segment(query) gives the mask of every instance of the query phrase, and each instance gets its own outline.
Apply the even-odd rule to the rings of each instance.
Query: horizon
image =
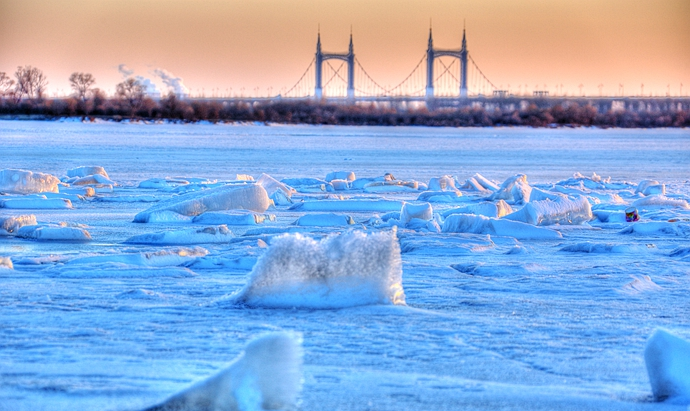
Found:
[[[48,78],[48,97],[71,95],[68,78],[72,72],[92,73],[97,86],[112,96],[116,84],[126,78],[125,73],[155,82],[162,94],[168,93],[162,77],[184,84],[192,96],[274,96],[295,84],[314,57],[318,32],[325,52],[346,51],[352,29],[355,55],[374,79],[382,84],[398,84],[412,69],[426,51],[429,30],[432,26],[435,48],[459,49],[464,24],[467,29],[468,49],[482,71],[499,88],[520,95],[539,89],[550,90],[554,96],[687,96],[690,85],[690,3],[680,0],[663,2],[609,0],[603,3],[590,0],[552,3],[541,0],[532,0],[515,4],[506,0],[487,2],[472,0],[462,2],[409,0],[403,3],[382,0],[375,3],[313,0],[298,2],[260,1],[249,4],[211,0],[196,2],[186,0],[129,2],[72,0],[51,2],[38,0],[3,0],[0,8],[0,69],[12,78],[17,67],[29,65],[41,69]]]

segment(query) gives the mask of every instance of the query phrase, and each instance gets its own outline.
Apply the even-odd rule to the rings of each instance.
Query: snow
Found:
[[[236,209],[244,209],[261,213],[267,210],[269,203],[267,192],[262,186],[254,184],[246,185],[228,185],[201,191],[183,194],[168,200],[162,201],[145,211],[139,213],[134,217],[134,222],[150,222],[151,218],[155,219],[157,214],[164,213],[176,213],[183,216],[196,216],[205,212]]]
[[[326,177],[325,179],[327,182],[331,182],[333,180],[341,180],[354,181],[356,178],[355,173],[350,171],[339,171],[335,172],[329,172]]]
[[[341,215],[333,213],[322,213],[318,214],[306,214],[298,218],[295,224],[299,226],[325,227],[340,226],[345,226],[354,224],[354,221],[352,217],[347,215]]]
[[[41,197],[20,197],[0,199],[0,208],[13,209],[69,209],[73,208],[70,199],[54,198],[50,199],[43,196]]]
[[[210,243],[228,243],[234,238],[233,234],[226,225],[221,225],[217,226],[211,226],[195,229],[172,230],[154,233],[137,235],[127,239],[124,243],[133,244],[179,245],[201,244]]]
[[[0,192],[15,194],[24,194],[48,192],[57,193],[58,189],[59,179],[54,175],[20,169],[4,169],[0,171]]]
[[[442,232],[447,233],[465,233],[484,234],[513,237],[517,239],[548,240],[554,240],[562,238],[561,232],[545,228],[537,227],[523,222],[492,218],[480,215],[462,214],[454,214],[443,220]]]
[[[529,202],[532,188],[527,181],[527,176],[523,174],[518,174],[505,180],[500,187],[500,188],[489,197],[490,200],[497,200],[501,199],[504,200],[510,204],[520,204]]]
[[[0,217],[0,236],[5,235],[11,235],[15,234],[18,229],[24,226],[37,224],[35,215],[16,215],[18,216]]]
[[[658,329],[650,336],[644,351],[645,362],[653,394],[658,401],[663,401],[669,399],[676,403],[690,404],[690,342],[662,329]]]
[[[428,190],[433,191],[457,191],[457,188],[455,186],[455,181],[453,177],[447,175],[442,177],[434,178],[430,179],[428,185]]]
[[[302,387],[302,355],[301,336],[295,333],[277,332],[262,336],[248,343],[244,350],[227,368],[175,395],[152,409],[159,410],[200,410],[205,409],[217,411],[259,410],[270,409],[292,409],[296,407],[299,393]]]
[[[687,200],[681,199],[674,199],[661,195],[653,195],[651,196],[642,198],[635,201],[631,204],[633,207],[642,208],[649,209],[647,208],[663,207],[682,208],[680,209],[690,210],[690,205]]]
[[[99,175],[107,179],[111,179],[110,178],[105,170],[102,166],[81,166],[71,169],[67,170],[67,176],[71,178],[72,177],[84,177],[96,175]]]
[[[497,218],[503,217],[513,212],[512,207],[503,200],[499,200],[495,202],[482,201],[481,202],[470,204],[460,207],[450,209],[443,212],[442,216],[445,218],[453,214],[474,214]]]
[[[419,219],[425,221],[431,220],[433,216],[433,209],[431,203],[403,203],[400,213],[400,219],[405,225],[409,223],[412,219]]]
[[[556,201],[551,200],[533,201],[526,204],[519,210],[505,216],[505,219],[524,222],[534,225],[552,225],[557,224],[566,225],[575,224],[573,225],[582,224],[588,222],[593,218],[591,207],[589,201],[583,196],[568,197],[560,196]]]
[[[244,288],[229,298],[232,303],[256,307],[287,308],[296,307],[318,309],[339,308],[375,304],[405,304],[405,297],[402,285],[402,265],[399,245],[394,231],[366,234],[360,231],[351,231],[319,241],[297,234],[288,234],[275,238],[266,252],[255,265]]]
[[[90,233],[82,227],[73,227],[57,224],[41,224],[39,225],[25,225],[19,228],[16,233],[16,237],[44,241],[70,241],[83,242],[92,240]]]
[[[109,188],[58,184],[59,193],[0,194],[0,200],[60,196],[73,200],[73,209],[0,210],[0,220],[33,214],[37,225],[65,221],[67,227],[87,229],[94,241],[34,241],[11,234],[0,236],[0,256],[11,261],[14,269],[1,269],[0,408],[15,411],[140,410],[160,402],[223,369],[254,338],[267,333],[290,331],[304,334],[303,386],[297,408],[388,411],[404,409],[489,411],[498,409],[656,411],[688,408],[678,396],[656,403],[645,365],[644,346],[653,329],[665,328],[686,341],[690,338],[690,278],[688,274],[690,210],[669,205],[637,207],[641,218],[637,223],[625,223],[623,211],[635,201],[658,196],[635,191],[641,180],[660,181],[669,200],[690,200],[688,130],[571,129],[282,126],[0,121],[0,168],[38,171],[60,177],[78,165],[100,164],[118,185]],[[318,244],[356,228],[363,235],[387,234],[395,226],[398,234],[405,305],[365,301],[364,294],[384,296],[381,280],[388,269],[373,249],[343,255],[343,273],[356,278],[355,265],[371,264],[372,277],[356,282],[361,287],[323,287],[324,294],[284,294],[282,287],[252,306],[227,299],[250,283],[252,272],[281,236],[298,234]],[[259,177],[263,172],[297,191],[289,197],[293,204],[261,212],[233,209],[185,216],[168,208],[150,215],[149,224],[132,223],[134,216],[152,206],[185,196],[197,198],[222,186],[252,186],[252,181],[238,181],[238,173]],[[597,218],[584,225],[527,226],[557,236],[549,240],[530,239],[518,230],[495,230],[496,223],[519,224],[499,216],[499,206],[509,201],[515,211],[535,201],[556,200],[562,196],[585,196]],[[193,231],[224,224],[234,233],[231,241],[191,246],[124,243],[128,238],[155,233]],[[529,176],[530,201],[489,200],[494,190],[483,186],[477,173],[500,183],[518,174]],[[498,214],[476,224],[487,233],[445,232],[432,226],[453,218],[451,212]],[[302,216],[330,212],[351,217],[357,225],[319,227],[293,225]],[[366,183],[397,180],[410,182],[418,182],[418,191],[364,193]],[[403,203],[431,203],[433,219],[411,218],[407,226],[399,222]],[[323,177],[335,169],[357,173],[348,190],[334,192]],[[458,191],[421,191],[431,179],[452,175]],[[156,178],[190,183],[157,188],[139,188],[141,182]],[[259,305],[281,299],[286,309]],[[482,189],[463,185],[470,175]],[[292,306],[306,299],[314,308]],[[283,258],[272,262],[281,272]],[[147,198],[158,202],[122,201]],[[312,254],[293,262],[312,261]]]

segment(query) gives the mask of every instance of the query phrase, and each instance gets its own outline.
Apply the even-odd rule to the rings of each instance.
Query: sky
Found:
[[[588,95],[680,95],[690,95],[690,0],[245,0],[0,0],[0,71],[13,75],[18,66],[30,65],[41,69],[49,79],[48,94],[70,94],[68,78],[74,71],[94,74],[97,86],[111,93],[127,74],[149,80],[165,93],[169,89],[159,74],[168,77],[168,84],[184,85],[193,95],[202,93],[207,96],[231,94],[263,95],[283,93],[298,81],[314,57],[318,30],[325,51],[346,52],[351,29],[356,57],[369,75],[381,85],[396,85],[413,70],[426,51],[430,25],[433,29],[435,47],[450,49],[459,48],[465,24],[470,55],[487,78],[497,87],[515,92],[544,88],[553,94]]]

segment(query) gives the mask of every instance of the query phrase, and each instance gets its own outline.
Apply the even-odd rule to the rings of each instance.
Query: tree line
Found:
[[[420,126],[476,127],[499,126],[529,126],[533,127],[582,126],[635,128],[670,127],[690,127],[690,110],[660,110],[652,112],[627,110],[610,110],[602,113],[592,106],[573,103],[542,107],[532,104],[520,109],[471,107],[449,108],[430,111],[424,107],[403,109],[374,104],[361,104],[347,105],[305,100],[301,101],[270,101],[258,103],[197,100],[182,99],[172,92],[162,98],[155,100],[146,95],[145,87],[136,79],[130,77],[117,85],[115,96],[109,97],[95,85],[96,81],[92,74],[75,72],[69,78],[72,96],[65,98],[45,98],[45,90],[48,83],[44,73],[30,66],[18,67],[13,80],[5,72],[0,72],[0,115],[19,116],[23,115],[43,118],[80,117],[86,119],[103,118],[117,121],[125,119],[156,120],[168,120],[178,122],[263,122],[293,124]]]

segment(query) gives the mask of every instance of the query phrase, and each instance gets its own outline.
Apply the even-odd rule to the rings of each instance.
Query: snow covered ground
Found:
[[[304,362],[300,410],[686,410],[690,400],[679,398],[655,403],[645,363],[646,342],[658,327],[690,340],[690,134],[689,130],[473,129],[80,123],[0,121],[0,288],[0,410],[141,410],[226,367],[251,340],[272,331],[293,331],[302,335]],[[626,223],[625,209],[635,207],[641,220]]]

